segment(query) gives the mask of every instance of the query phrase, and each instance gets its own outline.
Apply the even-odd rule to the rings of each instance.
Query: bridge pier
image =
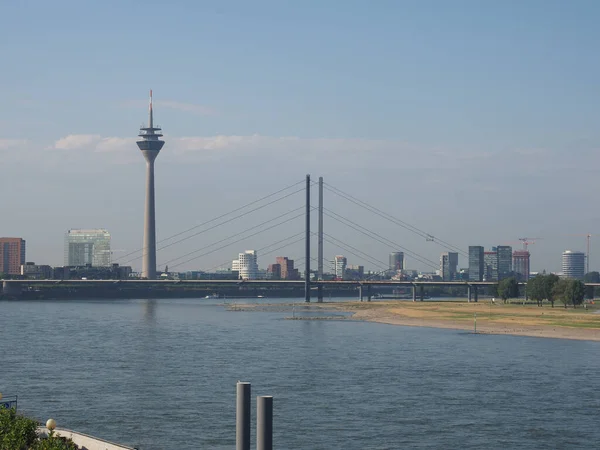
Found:
[[[422,302],[424,299],[424,287],[422,284],[420,287],[420,301]]]
[[[363,286],[361,285],[359,285],[359,296],[361,303],[363,300]]]
[[[323,288],[322,284],[319,284],[317,288],[317,299],[318,303],[323,303]]]
[[[478,287],[476,286],[474,286],[474,302],[478,302]]]
[[[468,302],[471,302],[472,298],[472,286],[470,285],[467,286],[468,292]]]
[[[371,302],[372,296],[371,289],[371,285],[367,285],[367,296],[368,302]]]
[[[19,284],[13,284],[9,282],[5,281],[3,281],[2,286],[2,293],[6,296],[19,296],[21,293],[21,288]]]
[[[413,285],[412,288],[412,298],[413,302],[416,302],[416,285]]]

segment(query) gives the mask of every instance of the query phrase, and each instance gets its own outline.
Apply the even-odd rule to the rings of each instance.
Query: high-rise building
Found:
[[[515,250],[513,253],[513,270],[519,277],[520,281],[528,281],[530,272],[530,252],[526,250]]]
[[[0,239],[0,273],[11,275],[21,275],[21,266],[25,264],[26,259],[26,243],[24,239],[20,238],[13,238],[5,237]]]
[[[104,229],[72,229],[67,231],[65,236],[64,261],[64,266],[82,266],[89,265],[97,267],[105,267],[111,265],[111,254],[110,245],[111,237],[109,232]]]
[[[267,269],[267,279],[270,279],[277,280],[281,279],[281,265],[276,263],[274,264],[270,264]]]
[[[150,91],[149,114],[149,121],[147,127],[141,126],[139,136],[142,139],[136,142],[146,161],[146,190],[144,224],[144,232],[142,252],[142,278],[151,279],[156,279],[156,242],[155,219],[154,170],[154,162],[165,142],[158,138],[163,137],[160,127],[155,127],[153,122],[152,91]]]
[[[484,277],[485,281],[498,281],[498,254],[494,246],[491,251],[484,251]]]
[[[294,260],[291,260],[286,257],[276,257],[276,263],[280,265],[281,269],[280,274],[281,279],[296,280],[300,279],[300,275],[297,269],[294,268]]]
[[[484,248],[481,246],[469,246],[469,281],[482,281],[484,273]]]
[[[563,277],[568,278],[583,279],[585,272],[585,255],[583,252],[567,250],[562,253],[562,267]]]
[[[404,253],[402,252],[392,252],[389,256],[389,270],[394,273],[399,271],[404,270]]]
[[[443,252],[440,257],[440,274],[443,281],[452,281],[456,279],[457,275],[458,257],[458,253],[454,252]]]
[[[332,263],[333,269],[335,276],[336,279],[344,279],[345,274],[346,270],[347,262],[347,258],[341,255],[336,255]]]
[[[511,276],[513,270],[512,267],[512,247],[510,246],[501,245],[497,247],[498,263],[498,281]]]
[[[256,250],[247,250],[243,253],[239,253],[238,258],[232,262],[232,271],[237,271],[239,274],[239,279],[246,279],[248,280],[257,279],[259,271],[258,269],[257,256]]]

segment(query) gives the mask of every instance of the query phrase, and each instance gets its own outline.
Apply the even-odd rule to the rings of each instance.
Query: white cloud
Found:
[[[95,150],[99,152],[116,152],[129,151],[136,148],[136,139],[132,138],[108,137],[100,140],[96,145]]]
[[[61,138],[55,142],[53,148],[61,150],[74,150],[90,148],[95,147],[102,138],[98,135],[86,134],[72,134],[65,137]]]

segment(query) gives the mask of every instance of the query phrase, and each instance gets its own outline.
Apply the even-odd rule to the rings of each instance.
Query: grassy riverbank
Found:
[[[432,302],[386,301],[365,302],[354,301],[348,302],[296,304],[294,310],[301,316],[303,310],[342,311],[352,313],[352,319],[397,325],[458,329],[470,331],[474,331],[475,315],[477,323],[477,332],[485,334],[505,334],[541,337],[600,341],[600,315],[598,305],[589,305],[586,310],[582,307],[565,309],[559,303],[552,309],[549,304],[541,307],[535,305],[505,304],[499,302],[481,301],[477,303],[457,302]],[[293,305],[266,305],[238,305],[239,310],[273,310],[284,311]]]
[[[401,325],[435,327],[473,330],[476,315],[478,333],[505,334],[591,340],[600,340],[600,315],[595,305],[586,309],[582,307],[575,309],[571,308],[565,309],[557,304],[554,309],[548,305],[544,306],[492,303],[488,301],[475,303],[453,302],[348,302],[337,304],[335,308],[354,313],[353,319]]]

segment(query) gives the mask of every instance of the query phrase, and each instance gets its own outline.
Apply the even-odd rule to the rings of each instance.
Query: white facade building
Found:
[[[346,271],[347,263],[347,258],[341,255],[337,255],[332,262],[332,268],[335,275],[336,279],[344,279]]]
[[[247,279],[249,280],[258,279],[259,273],[257,259],[257,255],[256,250],[247,250],[243,253],[239,253],[238,259],[232,261],[232,271],[238,271],[240,279]]]
[[[585,272],[585,254],[582,252],[567,250],[562,254],[562,269],[563,277],[566,278],[583,279]]]
[[[91,265],[95,267],[106,267],[111,265],[111,252],[110,248],[111,238],[110,233],[104,229],[69,229],[65,236],[64,266],[80,266]]]

